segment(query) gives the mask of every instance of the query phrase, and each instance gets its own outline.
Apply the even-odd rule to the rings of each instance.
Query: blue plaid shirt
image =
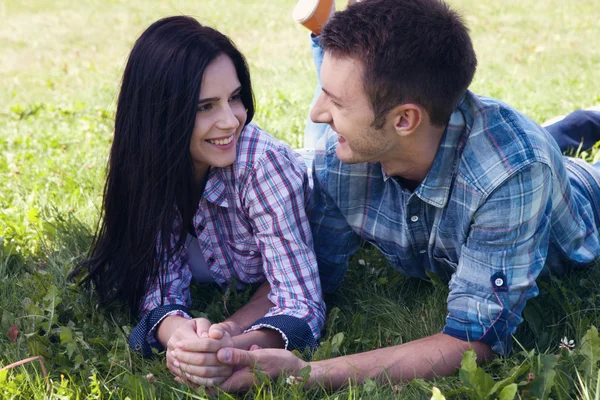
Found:
[[[405,188],[397,178],[385,175],[379,163],[343,164],[336,156],[337,135],[329,129],[324,147],[316,150],[314,168],[314,204],[309,213],[323,289],[330,292],[340,285],[352,254],[358,250],[362,239],[376,246],[397,270],[407,277],[426,278],[429,271],[449,281],[448,312],[443,332],[459,339],[481,341],[489,345],[496,353],[507,354],[510,348],[511,336],[522,319],[521,314],[527,300],[537,295],[536,278],[543,272],[563,273],[567,268],[588,265],[600,256],[597,202],[600,197],[600,171],[584,162],[563,157],[557,145],[543,128],[501,102],[467,92],[451,117],[430,171],[422,183],[412,192]]]

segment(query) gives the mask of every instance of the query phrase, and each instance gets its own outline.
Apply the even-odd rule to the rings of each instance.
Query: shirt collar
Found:
[[[208,176],[203,195],[206,200],[218,206],[224,207],[228,208],[228,204],[226,186],[223,177],[223,172],[224,168],[210,168]]]
[[[468,111],[469,103],[468,98],[473,96],[469,91],[460,101],[458,106],[452,114],[443,135],[431,169],[414,193],[417,196],[423,201],[436,207],[443,208],[447,203],[450,193],[450,189],[454,179],[462,151],[468,137],[469,127],[472,122]]]

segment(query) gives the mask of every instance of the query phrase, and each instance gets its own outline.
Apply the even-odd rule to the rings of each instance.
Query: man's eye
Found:
[[[333,100],[334,99],[329,98],[329,102],[335,106],[337,108],[342,108],[342,105]]]
[[[199,105],[197,111],[199,112],[203,112],[208,111],[212,108],[212,104],[208,103],[210,104]]]

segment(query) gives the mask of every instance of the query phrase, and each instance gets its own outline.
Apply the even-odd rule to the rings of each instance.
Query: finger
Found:
[[[187,352],[216,352],[223,347],[221,340],[213,339],[206,337],[207,338],[183,339],[179,340],[171,345],[174,350],[181,350]]]
[[[220,389],[226,392],[234,392],[247,391],[254,385],[256,377],[250,370],[249,368],[245,368],[235,372],[227,379],[220,385]]]
[[[227,379],[225,378],[227,377],[222,377],[206,378],[198,377],[191,375],[186,375],[187,380],[193,384],[201,386],[205,386],[210,387],[216,386],[220,384]]]
[[[223,364],[227,365],[238,366],[247,366],[249,367],[255,365],[255,358],[251,352],[239,349],[229,347],[221,349],[216,353],[218,361]]]
[[[183,368],[184,365],[209,366],[218,366],[223,365],[218,360],[215,352],[194,352],[176,351],[172,351],[172,362],[175,368]]]
[[[195,323],[195,330],[198,336],[201,336],[203,332],[207,332],[210,328],[211,324],[209,320],[205,318],[198,318],[193,320]]]
[[[208,332],[208,336],[213,339],[222,339],[225,333],[225,330],[222,324],[214,324],[212,325],[211,325]]]
[[[206,366],[186,365],[182,365],[180,369],[182,375],[191,375],[202,378],[210,378],[219,377],[228,378],[232,373],[232,368],[229,366]]]

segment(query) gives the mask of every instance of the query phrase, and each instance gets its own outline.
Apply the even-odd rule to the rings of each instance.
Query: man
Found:
[[[449,281],[448,312],[443,332],[397,346],[312,363],[309,383],[335,388],[353,380],[388,378],[394,381],[450,375],[456,370],[465,351],[473,347],[480,362],[507,353],[527,299],[538,295],[536,279],[542,272],[562,273],[569,268],[587,266],[600,256],[599,220],[600,170],[583,162],[563,157],[554,140],[538,125],[500,101],[477,96],[467,90],[476,69],[476,58],[467,29],[458,15],[440,0],[367,0],[336,14],[323,29],[321,43],[325,52],[321,72],[322,92],[311,112],[312,121],[330,124],[324,148],[317,152],[314,165],[315,205],[310,213],[323,290],[331,291],[340,285],[351,257],[364,239],[379,249],[394,267],[407,276],[425,278],[427,271]],[[273,377],[282,372],[295,375],[307,364],[286,351],[265,349],[246,351],[224,348],[216,356],[224,364],[254,366]],[[237,371],[223,385],[224,390],[236,390],[251,386],[254,377],[247,368]]]

